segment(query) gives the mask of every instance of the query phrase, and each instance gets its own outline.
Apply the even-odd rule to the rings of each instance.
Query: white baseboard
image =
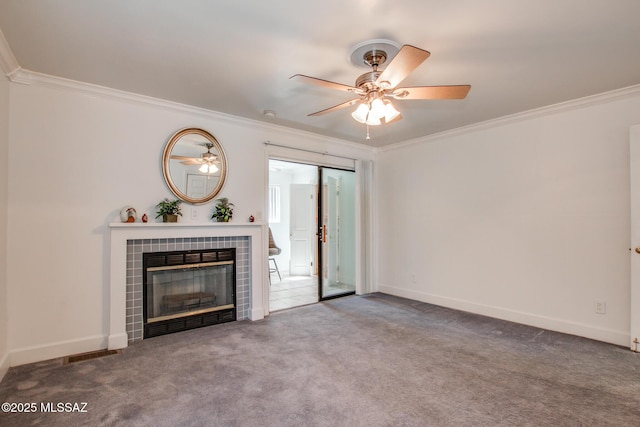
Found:
[[[470,301],[441,296],[419,291],[395,287],[384,284],[379,284],[379,292],[441,306],[504,320],[583,337],[627,347],[630,339],[629,332],[610,330],[579,323],[513,310],[505,308],[480,304]]]
[[[8,370],[10,366],[9,365],[9,353],[5,353],[0,359],[0,382],[1,382]]]
[[[37,346],[23,348],[10,351],[10,366],[15,366],[47,360],[87,352],[94,351],[107,348],[107,337],[103,336],[93,336],[74,340],[64,341]]]
[[[107,347],[109,350],[113,350],[125,348],[128,346],[128,337],[127,333],[122,333],[120,334],[113,334],[108,336],[107,343]]]

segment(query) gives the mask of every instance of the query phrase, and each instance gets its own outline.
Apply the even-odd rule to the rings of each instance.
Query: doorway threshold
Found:
[[[295,276],[283,275],[282,280],[278,280],[277,275],[273,274],[271,278],[270,295],[270,304],[269,311],[273,312],[290,308],[316,303],[318,302],[318,281],[317,276]]]

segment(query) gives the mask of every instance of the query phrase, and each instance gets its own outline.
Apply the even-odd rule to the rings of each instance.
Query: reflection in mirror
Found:
[[[167,144],[163,154],[163,172],[165,181],[176,197],[188,203],[197,204],[207,203],[219,193],[223,186],[226,178],[227,166],[226,158],[222,147],[213,135],[201,129],[193,128],[186,128],[174,134]]]

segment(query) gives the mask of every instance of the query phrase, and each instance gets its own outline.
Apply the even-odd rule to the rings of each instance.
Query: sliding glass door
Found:
[[[270,159],[269,164],[269,228],[273,243],[281,250],[277,253],[269,256],[270,279],[269,296],[270,312],[355,293],[356,223],[355,206],[356,182],[355,171]]]
[[[319,285],[319,298],[322,300],[355,293],[355,229],[356,225],[355,210],[355,173],[352,171],[336,169],[325,167],[319,167],[319,176],[318,231],[318,251],[321,267]]]

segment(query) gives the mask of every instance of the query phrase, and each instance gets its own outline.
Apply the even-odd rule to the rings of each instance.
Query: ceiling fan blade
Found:
[[[423,62],[430,56],[430,52],[420,49],[410,45],[404,45],[380,75],[375,83],[379,85],[383,82],[389,82],[389,87],[393,88],[399,84],[404,79]]]
[[[351,106],[362,100],[360,98],[356,98],[334,106],[326,109],[309,114],[307,115],[310,116],[316,116],[326,114],[346,107]]]
[[[314,85],[342,91],[352,92],[356,92],[360,89],[355,88],[355,87],[342,84],[321,79],[299,74],[297,74],[290,77],[290,79],[293,79],[302,83],[310,84]]]
[[[179,162],[184,165],[200,165],[203,163],[194,159],[190,160],[187,160]]]
[[[433,86],[411,87],[399,88],[395,89],[391,95],[393,98],[402,100],[407,99],[464,99],[467,95],[471,87],[470,85],[451,85],[449,86]]]
[[[193,157],[177,155],[171,155],[171,159],[182,160],[194,160],[195,158]]]

